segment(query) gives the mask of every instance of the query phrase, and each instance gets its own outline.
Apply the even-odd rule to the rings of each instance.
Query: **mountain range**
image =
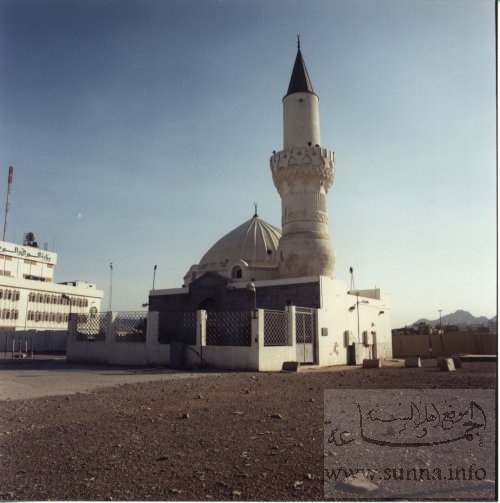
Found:
[[[442,316],[441,319],[443,325],[451,324],[454,325],[463,325],[467,324],[474,325],[487,325],[490,320],[487,317],[483,316],[476,317],[467,311],[461,310],[457,310],[456,312]],[[439,325],[440,321],[439,316],[437,319],[433,320],[422,318],[414,322],[413,325],[417,325],[420,323],[424,323],[428,324],[432,326]],[[498,316],[494,316],[491,320],[496,320]]]

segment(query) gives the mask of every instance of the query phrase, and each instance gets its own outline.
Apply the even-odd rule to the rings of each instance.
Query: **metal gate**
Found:
[[[314,355],[315,327],[314,313],[313,309],[296,307],[295,315],[296,337],[296,357],[298,362],[303,363],[315,363]]]

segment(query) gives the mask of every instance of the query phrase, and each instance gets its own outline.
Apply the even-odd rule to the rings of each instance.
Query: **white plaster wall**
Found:
[[[360,295],[358,300],[356,295],[346,294],[346,303],[349,320],[349,328],[352,332],[355,342],[362,344],[364,340],[363,332],[375,332],[375,338],[374,342],[375,346],[364,347],[364,358],[392,358],[391,312],[390,309],[390,296],[381,290],[371,294],[370,291],[365,291],[365,297]],[[354,307],[353,311],[349,311],[350,307]],[[358,326],[358,314],[359,316],[359,329]],[[373,298],[377,296],[381,298]]]
[[[255,361],[255,357],[256,349],[249,346],[217,346],[211,345],[202,347],[202,356],[205,363],[211,367],[223,369],[246,370],[258,370]],[[195,368],[200,366],[200,359],[197,354],[187,349],[186,354],[186,363],[188,367]],[[200,348],[196,346],[190,346],[198,353],[200,353]]]
[[[390,296],[379,289],[359,291],[365,296],[350,295],[344,282],[333,278],[321,277],[321,308],[318,312],[317,319],[317,331],[318,364],[322,366],[347,364],[348,346],[345,335],[345,331],[351,331],[354,342],[359,343],[356,347],[356,360],[361,363],[363,358],[392,358],[392,346]],[[363,336],[364,331],[376,333],[374,345],[365,346]],[[327,328],[328,336],[321,336],[321,328]],[[358,337],[358,312],[359,314],[359,340]]]
[[[347,364],[347,346],[345,342],[344,332],[348,329],[349,324],[345,302],[345,295],[346,289],[343,281],[327,277],[320,277],[321,293],[321,304],[322,308],[317,311],[317,343],[318,365],[322,366],[343,365]],[[322,335],[322,329],[329,331],[327,336]]]
[[[307,146],[310,141],[312,146],[321,144],[320,133],[319,108],[319,98],[314,94],[306,92],[298,92],[286,96],[283,100],[283,119],[284,141],[284,148],[296,146]]]

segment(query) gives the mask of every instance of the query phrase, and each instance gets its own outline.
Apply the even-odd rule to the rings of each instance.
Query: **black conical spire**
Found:
[[[300,46],[300,37],[298,34],[297,39],[297,53],[288,88],[287,95],[298,92],[307,92],[314,93],[311,81],[309,77],[307,69],[301,53]]]

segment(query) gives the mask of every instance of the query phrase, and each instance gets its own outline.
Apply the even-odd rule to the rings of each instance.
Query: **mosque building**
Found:
[[[199,263],[192,265],[184,276],[182,288],[149,291],[149,310],[159,312],[159,340],[166,344],[179,343],[202,346],[205,355],[210,352],[210,328],[223,313],[262,313],[262,340],[247,329],[245,345],[259,345],[260,363],[242,361],[234,352],[227,352],[226,367],[233,368],[243,367],[277,371],[285,359],[320,365],[359,363],[366,358],[391,358],[392,350],[389,296],[379,289],[363,290],[348,289],[344,282],[333,277],[335,253],[328,229],[327,194],[334,181],[335,154],[322,145],[320,134],[319,99],[313,88],[301,51],[300,39],[287,92],[283,99],[283,149],[271,153],[270,168],[273,182],[281,199],[281,229],[265,221],[259,216],[256,208],[253,216],[217,241],[202,257]],[[293,327],[285,341],[288,351],[279,353],[276,348],[279,344],[266,332],[271,316],[268,312],[288,313],[282,320]],[[196,319],[191,313],[205,312],[207,334],[197,335],[194,325]],[[223,344],[235,346],[234,337],[226,333]],[[301,332],[300,323],[307,323],[309,328]],[[226,321],[224,331],[231,331],[231,323]],[[243,330],[237,327],[233,330],[239,333]]]

